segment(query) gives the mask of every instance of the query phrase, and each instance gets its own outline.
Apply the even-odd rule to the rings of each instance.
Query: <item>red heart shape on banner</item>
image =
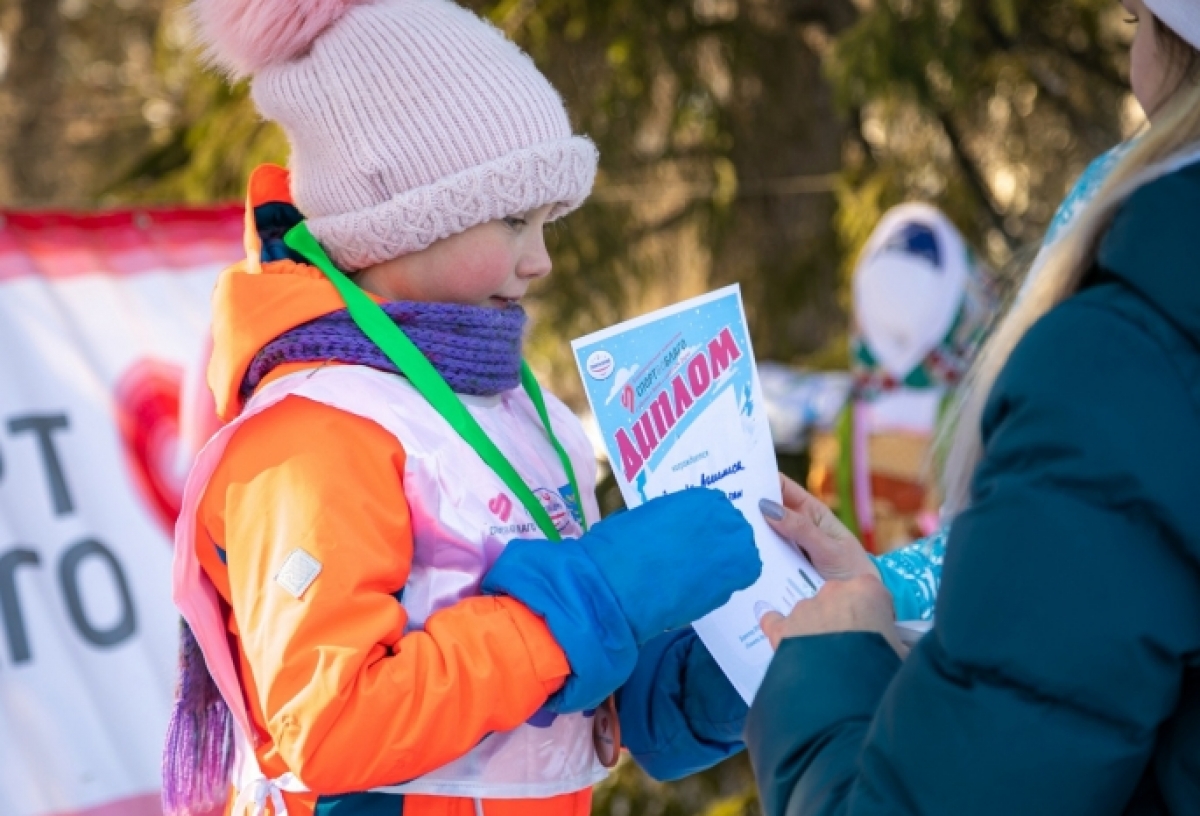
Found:
[[[172,536],[175,521],[180,509],[186,474],[186,464],[180,460],[180,399],[184,369],[173,364],[152,360],[140,360],[129,368],[118,381],[114,396],[118,424],[127,466],[140,495],[164,530]]]

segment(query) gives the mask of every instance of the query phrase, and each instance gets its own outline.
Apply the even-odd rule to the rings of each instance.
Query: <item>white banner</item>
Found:
[[[193,211],[110,213],[90,216],[7,214],[0,221],[0,815],[18,816],[159,816],[160,750],[173,696],[178,619],[170,600],[170,530],[188,462],[179,443],[179,407],[186,371],[199,365],[207,330],[212,286],[221,268],[242,255],[240,207]]]

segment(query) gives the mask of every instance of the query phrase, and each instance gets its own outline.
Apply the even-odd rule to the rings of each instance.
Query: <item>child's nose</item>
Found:
[[[525,279],[533,280],[548,276],[552,270],[552,262],[543,236],[539,233],[526,249],[521,258],[517,271],[518,276]]]

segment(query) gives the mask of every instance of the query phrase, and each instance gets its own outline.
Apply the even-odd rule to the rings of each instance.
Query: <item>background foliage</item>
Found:
[[[561,340],[630,314],[732,281],[742,283],[760,357],[838,364],[846,320],[841,282],[856,250],[886,207],[915,197],[941,205],[994,264],[1004,266],[1017,250],[1037,238],[1058,199],[1087,159],[1139,126],[1125,87],[1127,28],[1113,0],[552,0],[468,0],[529,50],[563,93],[579,128],[602,148],[602,174],[591,204],[554,232],[557,275],[539,292],[540,330],[533,341],[534,360],[569,397],[580,397]],[[243,84],[233,88],[199,68],[186,48],[186,22],[179,3],[160,0],[0,0],[2,95],[0,197],[11,206],[194,202],[240,198],[246,174],[257,162],[286,160],[286,142],[274,126],[257,119]]]
[[[582,396],[563,340],[644,310],[736,280],[743,286],[758,356],[822,366],[843,364],[846,323],[844,281],[855,253],[886,207],[905,200],[927,200],[945,209],[994,267],[1013,267],[1043,229],[1055,206],[1086,161],[1142,125],[1127,91],[1127,45],[1132,31],[1112,0],[467,0],[528,49],[564,95],[578,127],[602,149],[602,169],[593,201],[552,233],[557,272],[536,294],[538,328],[530,349],[536,365],[569,400]],[[83,207],[240,199],[249,169],[263,161],[286,162],[286,143],[275,127],[258,119],[242,85],[232,87],[200,69],[187,50],[185,16],[170,0],[0,0],[0,204],[9,207]],[[756,811],[746,762],[736,759],[698,778],[662,787],[626,764],[598,794],[597,813],[735,815]]]

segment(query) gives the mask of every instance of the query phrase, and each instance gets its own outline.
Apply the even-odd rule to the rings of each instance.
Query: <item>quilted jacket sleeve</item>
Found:
[[[1144,773],[1200,659],[1200,516],[1195,511],[1195,463],[1200,460],[1200,422],[1193,393],[1199,381],[1194,350],[1166,348],[1138,314],[1109,308],[1114,302],[1135,300],[1110,283],[1068,300],[1035,326],[1018,346],[991,394],[983,425],[985,455],[974,480],[971,508],[953,521],[934,629],[902,664],[877,635],[852,633],[788,640],[779,651],[751,712],[747,740],[769,815],[894,814],[1097,816],[1118,814],[1147,793]]]

